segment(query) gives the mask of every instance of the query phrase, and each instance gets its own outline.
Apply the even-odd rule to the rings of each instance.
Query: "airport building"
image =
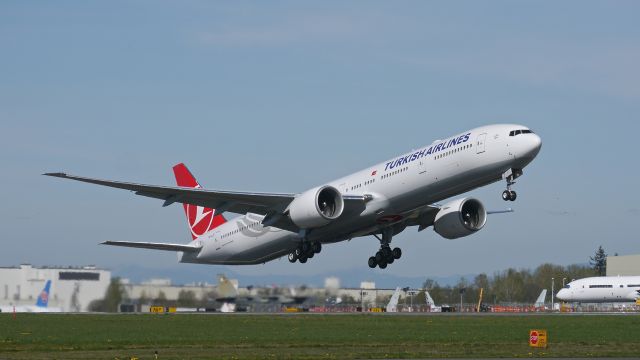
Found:
[[[71,312],[88,311],[90,302],[103,298],[111,280],[111,274],[109,270],[99,269],[94,266],[74,267],[34,267],[28,264],[24,264],[17,267],[0,267],[0,306],[26,306],[35,304],[47,281],[52,280],[49,295],[49,307],[60,311]]]
[[[337,295],[342,299],[350,299],[355,300],[355,302],[366,307],[381,306],[385,306],[387,301],[391,297],[395,290],[395,289],[377,289],[375,282],[363,281],[360,286],[360,288],[342,288],[337,291]],[[402,293],[402,299],[407,295]]]
[[[606,276],[640,276],[640,255],[627,255],[625,256],[608,256],[607,259]]]
[[[141,282],[140,284],[131,283],[128,279],[122,279],[121,283],[125,294],[125,297],[134,301],[138,301],[141,299],[147,299],[146,301],[152,303],[156,299],[163,299],[169,301],[178,301],[183,293],[190,293],[196,300],[205,301],[209,298],[215,298],[216,285],[205,283],[200,283],[184,285],[173,285],[170,279],[160,278]]]
[[[342,288],[338,278],[327,278],[324,288],[264,287],[240,287],[237,279],[228,279],[223,275],[218,275],[218,284],[200,283],[181,285],[172,284],[171,279],[157,278],[137,283],[133,283],[127,279],[121,279],[123,294],[123,305],[135,307],[131,311],[142,311],[137,305],[179,304],[189,298],[194,307],[219,307],[227,299],[237,298],[251,311],[280,311],[284,304],[301,305],[296,299],[309,299],[302,301],[308,306],[319,304],[335,306],[360,306],[367,308],[386,306],[395,289],[378,289],[373,281],[363,281],[358,288]],[[103,299],[111,280],[111,272],[94,266],[74,267],[49,266],[37,267],[27,264],[18,266],[10,267],[0,267],[0,304],[3,308],[31,306],[35,305],[47,282],[51,281],[48,307],[51,311],[74,312],[88,312],[93,301]],[[401,301],[412,302],[408,293],[401,292]]]

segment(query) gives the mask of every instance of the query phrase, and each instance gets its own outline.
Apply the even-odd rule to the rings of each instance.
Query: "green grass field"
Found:
[[[640,315],[620,316],[542,315],[538,316],[396,316],[388,314],[324,315],[259,315],[237,314],[223,315],[187,314],[157,315],[153,314],[115,315],[17,314],[16,320],[9,314],[0,315],[0,359],[44,359],[127,358],[153,359],[156,350],[160,359],[190,358],[247,358],[274,359],[391,358],[471,357],[636,357],[640,352]],[[531,328],[548,329],[550,348],[536,351],[528,347],[528,335]]]

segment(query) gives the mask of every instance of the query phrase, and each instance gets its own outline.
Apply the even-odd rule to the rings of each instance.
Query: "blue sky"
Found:
[[[458,132],[489,123],[512,122],[528,125],[543,137],[543,150],[515,187],[519,195],[514,214],[491,217],[485,229],[474,236],[454,241],[443,240],[430,230],[421,233],[409,228],[393,242],[405,250],[404,258],[383,271],[404,276],[437,276],[498,271],[507,267],[534,267],[545,261],[561,264],[584,263],[600,244],[610,253],[640,253],[637,230],[640,214],[637,135],[640,110],[640,49],[639,2],[539,1],[263,2],[154,1],[60,2],[4,1],[0,3],[0,158],[3,170],[0,191],[1,264],[95,264],[115,269],[129,265],[179,269],[174,254],[97,246],[103,240],[186,242],[190,237],[180,206],[161,208],[161,202],[121,191],[39,176],[43,172],[59,170],[81,175],[158,184],[173,184],[171,165],[185,161],[204,186],[217,189],[298,192]],[[379,246],[373,237],[325,247],[322,254],[303,266],[282,261],[233,269],[244,274],[307,274],[366,267],[366,260]],[[471,192],[493,209],[506,207],[500,198],[502,183]],[[211,274],[225,270],[211,266]]]

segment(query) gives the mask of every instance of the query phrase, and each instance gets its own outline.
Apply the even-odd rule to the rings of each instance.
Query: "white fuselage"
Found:
[[[0,313],[42,313],[61,312],[61,308],[56,308],[44,307],[33,305],[28,305],[24,306],[4,306],[0,307]]]
[[[504,173],[511,169],[522,169],[532,161],[540,149],[541,141],[537,134],[529,133],[514,136],[509,134],[514,130],[528,129],[524,126],[507,124],[480,127],[431,144],[326,184],[336,188],[344,195],[371,195],[372,199],[366,203],[366,207],[356,214],[344,214],[327,225],[313,230],[306,235],[307,240],[328,243],[341,241],[373,233],[382,226],[385,219],[410,218],[412,214],[429,205],[489,184],[501,180]],[[264,227],[261,223],[263,215],[247,214],[231,220],[197,239],[203,247],[199,253],[178,253],[180,262],[215,264],[254,264],[266,262],[290,253],[300,242],[300,234],[272,227]]]
[[[633,302],[640,297],[640,276],[609,276],[607,277],[592,277],[572,281],[557,293],[556,297],[560,300],[567,302],[581,302],[585,303],[608,302]]]

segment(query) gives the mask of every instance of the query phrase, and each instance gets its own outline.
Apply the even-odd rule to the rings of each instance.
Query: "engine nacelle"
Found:
[[[465,198],[446,203],[437,214],[434,221],[434,231],[446,239],[454,239],[470,235],[482,229],[486,223],[487,213],[484,206],[479,200],[472,198]]]
[[[326,225],[337,218],[342,214],[344,207],[344,201],[342,195],[336,188],[329,186],[322,186],[306,191],[292,201],[288,209],[289,215],[294,224],[303,229],[317,228]]]

